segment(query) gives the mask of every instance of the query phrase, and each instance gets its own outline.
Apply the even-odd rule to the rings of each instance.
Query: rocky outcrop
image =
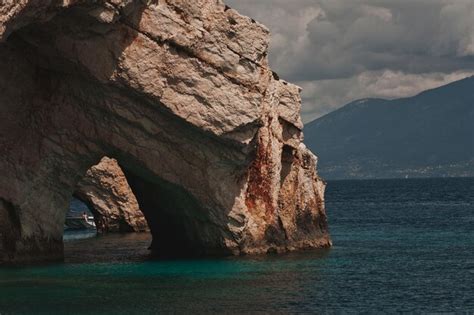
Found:
[[[148,230],[148,226],[145,217],[140,209],[137,201],[130,188],[123,172],[115,159],[104,157],[99,164],[95,165],[88,170],[84,178],[80,181],[74,194],[75,197],[85,203],[93,213],[98,233],[117,232],[143,232]]]
[[[6,1],[0,3],[0,112],[2,119],[0,126],[0,181],[2,257],[4,261],[21,261],[57,259],[62,256],[62,228],[69,201],[87,170],[106,155],[119,162],[145,216],[153,236],[152,248],[162,254],[247,254],[286,251],[330,246],[324,203],[324,183],[316,173],[316,158],[303,144],[299,88],[280,79],[268,68],[267,55],[269,33],[265,27],[227,7],[219,0],[124,0]]]

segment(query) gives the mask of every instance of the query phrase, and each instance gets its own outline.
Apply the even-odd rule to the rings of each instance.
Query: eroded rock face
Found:
[[[86,173],[85,177],[80,181],[74,194],[74,196],[86,204],[93,213],[98,233],[117,232],[143,232],[148,230],[148,226],[145,217],[140,209],[137,201],[130,188],[123,172],[115,159],[104,157],[100,162],[89,169]]]
[[[265,27],[227,7],[219,0],[117,0],[6,1],[0,6],[0,112],[2,119],[0,126],[0,178],[2,257],[3,261],[20,261],[56,259],[62,255],[62,228],[69,201],[87,170],[105,155],[118,160],[145,216],[153,236],[153,249],[165,254],[244,254],[286,251],[330,246],[324,203],[324,183],[316,174],[316,158],[303,144],[299,88],[281,80],[268,68],[267,55],[269,35]]]

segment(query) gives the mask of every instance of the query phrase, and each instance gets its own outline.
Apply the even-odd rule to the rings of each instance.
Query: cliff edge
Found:
[[[232,255],[277,252],[330,246],[324,203],[324,183],[316,173],[316,158],[303,144],[299,88],[280,79],[268,68],[267,53],[270,32],[262,25],[239,14],[219,0],[107,0],[21,1],[7,0],[0,4],[0,110],[0,172],[0,262],[44,261],[62,259],[63,223],[70,199],[87,170],[106,155],[118,161],[153,234],[152,249],[165,254],[207,254]]]

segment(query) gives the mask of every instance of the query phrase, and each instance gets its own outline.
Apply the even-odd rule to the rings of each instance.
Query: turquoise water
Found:
[[[423,180],[341,181],[328,183],[327,206],[334,246],[331,250],[296,253],[287,255],[200,260],[152,261],[147,260],[148,235],[113,236],[69,241],[66,246],[66,264],[30,268],[0,269],[0,314],[86,314],[206,313],[220,312],[235,313],[257,312],[268,313],[329,313],[394,311],[403,312],[474,312],[474,179]]]

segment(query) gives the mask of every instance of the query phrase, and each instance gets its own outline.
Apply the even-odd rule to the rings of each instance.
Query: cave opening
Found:
[[[209,242],[213,238],[212,234],[214,227],[210,223],[206,212],[199,206],[194,198],[185,190],[176,185],[159,178],[155,178],[151,181],[143,178],[132,170],[124,168],[123,170],[131,189],[135,195],[146,219],[153,237],[150,248],[152,256],[159,258],[182,257],[188,257],[204,254],[204,250],[203,243]]]
[[[133,239],[137,240],[136,247],[148,248],[151,241],[151,235],[147,220],[139,206],[137,201],[117,160],[104,156],[98,163],[90,167],[77,185],[69,203],[68,211],[65,218],[63,239],[65,243],[65,257],[66,261],[72,257],[80,257],[76,254],[87,251],[88,260],[94,260],[94,250],[101,255],[110,256],[110,249],[114,253],[120,252],[126,256],[130,255],[124,249],[128,247],[133,247]],[[104,242],[114,244],[113,248],[102,246]],[[131,252],[137,252],[136,248],[131,248]],[[144,244],[144,240],[148,240],[148,244]],[[143,234],[138,236],[132,234]]]
[[[72,241],[80,239],[85,239],[95,237],[97,234],[96,221],[96,217],[93,212],[88,205],[83,202],[77,198],[73,197],[70,202],[64,225],[64,233],[63,238],[64,242]]]
[[[111,158],[104,156],[99,162],[88,169],[84,176],[77,185],[72,198],[81,201],[93,215],[96,228],[99,234],[114,233],[122,233],[145,232],[149,231],[147,220],[139,206],[137,199],[131,189],[123,172],[116,159]]]
[[[148,258],[171,258],[196,256],[209,253],[204,251],[202,243],[212,238],[213,226],[207,229],[210,224],[206,214],[189,192],[176,185],[155,176],[150,176],[127,156],[116,159],[105,156],[98,163],[90,167],[77,185],[72,195],[65,221],[65,226],[63,238],[65,242],[65,259],[76,261],[79,253],[91,260],[103,260],[96,255],[113,255],[115,260],[119,252],[125,257],[135,254],[143,257],[145,248],[148,252]],[[104,247],[104,243],[114,245]],[[67,243],[74,240],[75,244]]]
[[[105,222],[110,222],[110,218],[104,218],[91,204],[87,204],[73,196],[71,200],[65,223],[63,236],[64,252],[64,263],[107,263],[122,262],[127,263],[135,261],[145,261],[154,257],[150,254],[149,247],[153,238],[149,230],[139,231],[119,231],[115,230],[109,231],[98,229],[95,225]]]

